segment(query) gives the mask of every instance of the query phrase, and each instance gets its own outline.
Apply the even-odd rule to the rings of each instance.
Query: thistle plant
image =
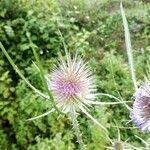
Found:
[[[102,93],[98,93],[97,90],[96,84],[94,78],[94,76],[87,62],[80,57],[77,52],[73,57],[66,48],[66,46],[63,39],[63,41],[65,52],[65,56],[67,57],[63,57],[60,53],[58,63],[55,65],[50,73],[45,75],[37,51],[38,47],[31,41],[30,36],[27,32],[27,36],[29,40],[30,45],[36,60],[35,66],[39,70],[41,77],[43,85],[47,94],[42,93],[42,92],[37,89],[26,79],[18,68],[14,63],[2,44],[3,43],[0,43],[0,47],[7,58],[15,70],[18,74],[34,92],[43,97],[47,99],[52,101],[53,106],[48,112],[44,113],[41,115],[28,119],[27,120],[27,121],[31,121],[48,115],[55,111],[56,111],[60,114],[67,115],[70,119],[72,122],[73,128],[79,144],[80,148],[81,149],[85,149],[81,134],[79,127],[79,124],[77,119],[79,112],[83,113],[107,133],[107,129],[90,114],[89,111],[93,104],[94,105],[101,105],[122,104],[120,103],[125,104],[126,102],[119,99],[109,94]],[[115,102],[104,102],[96,101],[97,96],[107,96],[116,100],[118,100]],[[107,137],[110,142],[112,141]]]
[[[52,93],[54,97],[56,104],[56,105],[63,113],[67,113],[73,110],[70,109],[75,109],[79,108],[83,109],[85,106],[90,104],[94,99],[95,101],[96,93],[96,88],[92,74],[92,73],[89,68],[84,62],[81,58],[77,58],[77,52],[75,56],[76,57],[72,58],[71,58],[70,54],[67,54],[67,60],[65,61],[61,55],[60,57],[60,61],[53,69],[52,73],[48,74],[46,77],[49,89]]]
[[[136,125],[137,126],[141,129],[141,131],[147,132],[145,131],[150,131],[150,83],[144,83],[144,85],[140,86],[137,91],[136,91],[134,95],[135,99],[133,106],[133,108],[131,112],[131,117],[133,121]]]
[[[133,94],[134,100],[132,111],[131,109],[130,114],[131,119],[140,130],[144,132],[149,131],[150,131],[150,82],[148,81],[146,82],[138,88],[137,85],[136,80],[135,69],[133,59],[132,47],[131,45],[130,34],[128,26],[128,24],[123,7],[122,6],[122,2],[120,6],[123,22],[125,34],[125,39],[127,51],[128,58],[131,74],[131,75],[135,90],[135,93]]]

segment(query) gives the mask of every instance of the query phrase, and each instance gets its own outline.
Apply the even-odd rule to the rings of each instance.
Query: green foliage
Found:
[[[105,133],[102,129],[98,128],[97,127],[95,124],[91,123],[91,121],[88,122],[90,122],[89,124],[89,128],[91,136],[90,142],[91,141],[89,144],[89,140],[87,141],[88,145],[87,146],[88,150],[97,150],[102,149],[100,150],[105,150],[106,145],[110,142],[108,139],[108,137],[109,135]],[[109,116],[111,116],[111,113],[110,112],[106,113],[106,108],[101,106],[97,106],[95,109],[95,115],[94,117],[98,119],[98,121],[102,123],[105,127],[109,127],[108,120]],[[85,133],[88,134],[89,134],[89,132]]]
[[[66,133],[63,137],[61,133],[57,133],[55,137],[56,138],[50,139],[47,138],[43,139],[39,137],[36,137],[37,144],[30,146],[29,146],[28,150],[51,150],[55,149],[53,150],[58,150],[62,149],[63,150],[65,149],[70,150],[74,149],[74,145],[73,144],[70,140],[73,136],[72,135],[74,134],[68,131],[67,134]]]
[[[31,39],[39,48],[38,54],[44,67],[45,73],[49,72],[57,61],[57,56],[60,51],[64,53],[62,42],[58,29],[62,32],[64,38],[68,49],[73,53],[78,50],[81,55],[85,57],[94,72],[99,93],[100,92],[109,93],[126,101],[128,100],[132,101],[134,90],[128,66],[124,42],[124,35],[121,17],[119,10],[119,4],[120,0],[114,0],[92,1],[88,0],[68,1],[40,0],[36,1],[32,0],[28,1],[12,0],[2,0],[0,3],[0,39],[17,66],[21,69],[22,72],[33,85],[45,93],[37,68],[33,65],[32,61],[35,61],[26,35],[27,31],[31,35]],[[39,115],[50,109],[52,105],[50,101],[45,100],[30,90],[13,69],[0,50],[0,141],[0,149],[9,149],[16,150],[20,149],[39,150],[66,150],[78,149],[77,139],[74,135],[70,121],[65,116],[59,118],[56,112],[51,115],[32,122],[27,122],[26,119]],[[139,84],[143,81],[145,73],[149,77],[149,59],[150,50],[149,46],[150,34],[149,22],[150,20],[149,14],[150,8],[146,1],[132,1],[128,0],[125,2],[126,12],[128,17],[134,53],[136,73]],[[99,106],[91,108],[91,112],[96,119],[109,129],[109,137],[113,140],[117,139],[117,129],[115,126],[124,127],[120,129],[122,142],[129,138],[129,143],[139,147],[141,146],[141,141],[134,136],[137,135],[147,141],[148,135],[141,133],[138,129],[132,128],[132,123],[126,124],[130,120],[129,112],[123,105],[100,107]],[[79,117],[80,128],[83,134],[83,138],[88,150],[103,150],[107,146],[111,146],[106,134],[82,114]],[[106,101],[110,102],[115,100],[105,97],[100,97],[99,101]]]

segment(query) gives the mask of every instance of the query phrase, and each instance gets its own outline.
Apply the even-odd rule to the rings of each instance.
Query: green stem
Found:
[[[71,119],[73,126],[74,131],[77,138],[77,142],[79,143],[79,146],[81,150],[85,150],[86,149],[82,139],[82,136],[80,131],[79,126],[77,119],[77,115],[75,111],[76,110],[74,110],[70,112]]]
[[[5,49],[1,42],[0,43],[0,47],[8,60],[12,66],[13,68],[18,74],[25,82],[30,88],[41,96],[47,99],[48,99],[48,96],[42,93],[31,84],[24,76],[19,69],[15,64]]]
[[[63,36],[60,30],[58,28],[58,32],[61,38],[65,52],[68,57],[69,55],[65,41]]]
[[[37,53],[35,49],[36,48],[38,47],[31,41],[29,34],[27,37],[28,37],[30,44],[32,50],[37,63],[37,65],[39,68],[42,81],[44,87],[49,97],[49,98],[52,102],[54,107],[57,111],[57,112],[62,114],[62,111],[61,113],[57,107],[56,107],[54,99],[48,87],[46,79],[45,79],[43,67],[42,68],[41,62]]]
[[[128,24],[124,10],[122,5],[122,1],[120,5],[120,6],[122,18],[124,27],[125,37],[126,48],[127,50],[128,59],[130,67],[131,74],[132,80],[136,91],[137,87],[138,89],[136,82],[136,78],[134,65],[133,58],[132,49],[130,35]]]

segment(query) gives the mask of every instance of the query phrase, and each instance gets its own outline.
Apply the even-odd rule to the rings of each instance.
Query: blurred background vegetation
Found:
[[[36,88],[43,90],[41,86],[41,80],[38,72],[33,63],[34,59],[26,33],[30,33],[32,41],[39,47],[39,53],[46,73],[50,71],[53,65],[57,60],[59,52],[65,53],[62,43],[62,39],[59,35],[58,29],[62,32],[69,51],[73,54],[78,50],[81,55],[88,61],[95,75],[99,92],[107,93],[120,97],[127,101],[133,101],[133,97],[134,89],[128,67],[124,38],[124,34],[119,5],[120,0],[43,0],[0,0],[0,40],[4,45],[7,51],[13,59],[15,63]],[[28,123],[25,119],[41,114],[50,108],[51,103],[35,94],[28,88],[23,80],[21,80],[0,50],[0,150],[69,150],[78,149],[76,138],[73,133],[70,121],[66,116],[60,118],[56,112],[51,115]],[[137,79],[139,84],[143,81],[145,75],[149,75],[150,45],[150,4],[149,0],[124,0],[123,2],[129,24],[134,52],[135,63]],[[130,144],[136,147],[140,147],[144,146],[142,142],[135,135],[139,136],[146,141],[149,140],[147,134],[141,133],[130,121],[129,112],[123,105],[115,106],[98,106],[91,108],[91,113],[103,124],[109,129],[109,137],[115,142],[118,137],[116,125],[120,131],[121,140]],[[112,146],[107,140],[103,131],[91,121],[82,114],[80,114],[79,119],[80,127],[83,134],[83,138],[88,150],[104,150],[106,146]],[[100,101],[115,101],[107,97],[102,97]]]

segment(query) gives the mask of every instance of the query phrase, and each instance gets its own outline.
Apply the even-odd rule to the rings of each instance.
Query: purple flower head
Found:
[[[146,132],[150,131],[150,83],[146,83],[144,84],[136,91],[134,97],[135,95],[135,100],[133,106],[133,108],[131,112],[131,118],[132,120],[137,126],[139,128],[144,132]]]
[[[87,104],[89,100],[94,100],[95,98],[95,93],[96,89],[93,78],[92,74],[89,67],[87,65],[82,59],[82,58],[77,57],[77,54],[75,57],[71,58],[70,54],[67,55],[67,60],[66,60],[62,57],[61,56],[60,60],[53,70],[51,74],[49,74],[46,78],[48,83],[49,89],[52,93],[54,97],[56,104],[58,108],[65,113],[69,112],[73,106],[74,107],[76,108],[79,106],[77,105],[82,105]]]

